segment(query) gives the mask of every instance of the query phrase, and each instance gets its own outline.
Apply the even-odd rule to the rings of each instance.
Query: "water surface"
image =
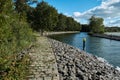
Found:
[[[60,41],[71,45],[78,48],[82,49],[82,43],[83,45],[82,40],[84,38],[86,38],[86,51],[91,54],[95,55],[99,57],[101,57],[105,59],[111,64],[114,66],[119,66],[120,68],[120,41],[117,41],[108,39],[95,37],[90,37],[92,36],[87,35],[87,33],[81,32],[82,33],[67,34],[54,35],[50,36],[52,38]]]

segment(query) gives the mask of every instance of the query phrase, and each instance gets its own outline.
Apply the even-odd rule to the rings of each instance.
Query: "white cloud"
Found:
[[[68,13],[64,13],[64,15],[66,15],[68,17],[73,17]]]
[[[114,20],[110,21],[110,24],[108,25],[120,26],[120,19],[118,20]]]
[[[104,18],[105,22],[104,21],[105,25],[107,25],[109,24],[110,26],[109,22],[110,24],[110,21],[114,21],[114,23],[111,23],[111,27],[112,26],[116,25],[120,26],[120,20],[119,22],[120,18],[120,0],[102,0],[102,1],[101,5],[93,8],[89,10],[82,13],[78,12],[74,12],[73,15],[73,17],[79,19],[77,18],[82,19],[88,19],[93,15],[94,15]],[[109,21],[107,21],[108,19]]]
[[[81,14],[80,12],[79,12],[75,12],[73,13],[76,18],[82,15]]]

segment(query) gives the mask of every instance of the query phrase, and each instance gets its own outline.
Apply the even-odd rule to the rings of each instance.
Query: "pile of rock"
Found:
[[[64,43],[51,39],[50,40],[50,41],[52,45],[53,50],[55,54],[58,68],[59,76],[60,76],[60,80],[120,80],[120,72],[113,67],[109,65],[108,65],[104,62],[101,61],[96,58],[98,57],[85,53],[85,52]]]
[[[17,54],[17,58],[15,59],[20,60],[27,54],[30,53],[32,49],[34,46],[35,45],[30,45],[29,47],[23,50]]]

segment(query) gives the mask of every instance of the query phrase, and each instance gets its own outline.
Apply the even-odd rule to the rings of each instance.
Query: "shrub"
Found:
[[[23,80],[25,77],[26,72],[28,63],[29,63],[29,58],[26,54],[21,60],[18,60],[16,59],[19,52],[24,49],[28,47],[32,42],[34,39],[34,35],[33,37],[32,31],[29,27],[29,25],[27,23],[25,17],[24,19],[24,15],[21,19],[20,16],[14,11],[14,7],[12,3],[12,0],[0,0],[0,30],[0,80]]]

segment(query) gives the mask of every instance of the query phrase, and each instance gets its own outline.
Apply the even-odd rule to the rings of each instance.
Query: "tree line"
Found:
[[[99,17],[93,16],[89,19],[89,24],[82,24],[82,26],[81,31],[84,32],[98,33],[111,32],[120,32],[120,27],[116,26],[110,27],[105,27],[103,24],[103,19]]]
[[[120,32],[120,27],[116,27],[118,26],[114,27],[105,27],[105,32]]]
[[[43,2],[38,3],[36,8],[32,8],[31,6],[31,8],[28,12],[27,14],[28,20],[28,22],[33,26],[31,26],[33,30],[39,31],[43,31],[41,32],[46,31],[79,31],[81,30],[81,26],[80,23],[79,23],[72,18],[73,17],[68,17],[62,14],[63,13],[58,13],[58,11],[52,6],[50,6],[47,2],[41,1]]]
[[[40,3],[37,3],[37,6],[34,8],[27,4],[29,1],[29,3],[33,3],[37,1],[38,0],[15,0],[16,2],[16,9],[18,12],[18,13],[22,14],[26,15],[28,23],[30,24],[32,29],[36,31],[40,31],[42,33],[45,31],[83,31],[83,28],[88,31],[92,33],[104,33],[104,27],[103,20],[104,22],[103,18],[97,17],[93,15],[89,20],[88,28],[82,25],[81,27],[81,24],[79,22],[75,21],[72,17],[68,17],[62,14],[63,13],[58,13],[58,12],[54,7],[50,5],[46,2],[42,0]]]

